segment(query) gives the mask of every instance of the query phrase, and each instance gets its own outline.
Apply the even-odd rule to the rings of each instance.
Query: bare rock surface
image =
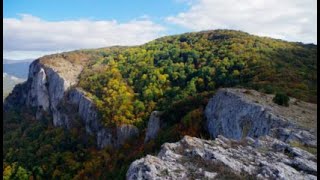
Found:
[[[161,150],[157,156],[148,155],[133,162],[130,166],[126,176],[128,180],[143,179],[149,180],[158,179],[223,179],[227,178],[236,179],[244,179],[248,178],[261,179],[317,179],[317,157],[306,151],[293,147],[283,142],[268,136],[264,136],[255,140],[249,137],[239,141],[234,140],[219,136],[214,140],[205,140],[193,137],[186,136],[177,143],[166,143],[162,145]]]
[[[147,129],[145,137],[145,143],[151,140],[156,138],[157,135],[160,128],[160,115],[163,113],[159,111],[153,111],[150,116],[148,123]]]
[[[316,113],[317,109],[316,104],[307,103],[291,98],[291,100],[288,107],[280,106],[272,102],[273,95],[267,95],[253,90],[229,88],[225,88],[219,90],[209,102],[205,110],[205,114],[207,119],[207,128],[210,135],[214,138],[220,135],[238,140],[247,136],[255,138],[266,135],[270,135],[286,142],[297,141],[312,146],[316,146],[317,142],[316,131],[317,117]]]

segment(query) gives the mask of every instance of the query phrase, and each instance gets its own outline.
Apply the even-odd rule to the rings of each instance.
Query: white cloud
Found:
[[[35,59],[39,57],[41,57],[45,55],[59,53],[64,51],[61,51],[28,51],[23,51],[9,50],[4,50],[3,53],[3,57],[4,59],[15,60]]]
[[[134,20],[124,23],[120,23],[114,20],[108,21],[79,20],[67,21],[46,21],[34,16],[25,14],[18,18],[5,18],[3,23],[4,27],[3,31],[4,41],[4,50],[8,56],[20,56],[24,53],[29,56],[33,54],[40,54],[46,52],[52,52],[88,48],[95,48],[116,45],[135,45],[142,44],[160,36],[167,30],[162,26],[153,22],[146,17]]]
[[[188,4],[190,7],[186,12],[182,12],[174,16],[171,16],[166,19],[169,22],[182,26],[191,30],[225,29],[233,29],[245,31],[257,35],[270,36],[275,38],[279,38],[291,41],[299,41],[307,43],[317,43],[317,0],[256,0],[198,0]]]

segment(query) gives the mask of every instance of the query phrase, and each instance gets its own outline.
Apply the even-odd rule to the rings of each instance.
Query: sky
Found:
[[[49,54],[80,49],[96,48],[117,45],[139,45],[163,36],[196,31],[220,29],[231,29],[244,31],[255,35],[272,37],[289,41],[317,44],[317,0],[311,0],[196,0],[112,0],[56,0],[52,1],[46,0],[4,0],[3,34],[4,38],[3,47],[4,54],[3,58],[17,60],[36,58]]]

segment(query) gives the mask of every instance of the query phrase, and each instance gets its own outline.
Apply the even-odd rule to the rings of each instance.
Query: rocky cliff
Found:
[[[145,143],[151,140],[156,138],[159,130],[160,130],[160,119],[162,112],[158,111],[153,111],[150,116],[147,127],[144,143],[145,141]]]
[[[206,129],[214,140],[205,140],[187,136],[178,142],[174,143],[163,143],[160,153],[156,156],[149,155],[132,163],[126,175],[128,180],[141,179],[317,179],[317,157],[314,155],[302,149],[317,148],[317,140],[315,124],[317,124],[316,105],[300,101],[292,97],[289,103],[289,107],[280,106],[272,102],[273,95],[264,94],[253,90],[229,88],[219,89],[210,100],[205,109],[206,123]],[[160,119],[156,111],[151,116],[149,120],[146,136],[146,141],[156,137]]]
[[[256,140],[248,137],[240,141],[236,141],[220,136],[214,140],[204,140],[193,137],[185,136],[181,141],[174,143],[167,143],[163,144],[158,156],[154,156],[148,155],[144,158],[134,161],[131,165],[126,175],[128,180],[149,179],[217,179],[298,179],[317,179],[317,157],[303,150],[296,148],[276,139],[266,136]]]
[[[280,106],[272,102],[272,95],[263,94],[253,90],[228,88],[226,89],[220,89],[213,98],[211,98],[205,110],[205,114],[207,119],[207,128],[210,135],[214,138],[220,135],[238,140],[247,136],[255,138],[265,135],[269,135],[287,142],[294,141],[298,141],[311,146],[316,146],[317,142],[316,137],[316,128],[314,128],[317,123],[317,109],[315,104],[306,103],[293,98],[292,97],[288,107]]]
[[[85,128],[87,133],[96,137],[97,145],[100,148],[107,146],[113,146],[117,147],[123,144],[125,140],[138,135],[138,129],[131,125],[123,125],[119,126],[114,130],[104,127],[102,123],[94,104],[91,99],[87,97],[84,91],[76,87],[79,76],[83,69],[94,57],[92,54],[81,53],[68,53],[46,56],[34,61],[30,66],[28,80],[24,83],[15,87],[13,91],[5,101],[4,104],[4,109],[7,110],[19,107],[26,107],[35,109],[35,115],[37,119],[40,119],[44,113],[49,113],[53,118],[53,122],[54,126],[60,126],[68,128],[72,127],[74,118],[70,117],[75,113],[78,114]],[[69,105],[75,107],[70,111]]]

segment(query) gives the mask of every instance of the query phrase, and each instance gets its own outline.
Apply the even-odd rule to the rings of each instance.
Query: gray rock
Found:
[[[131,138],[136,137],[138,136],[139,132],[138,128],[132,125],[121,125],[117,127],[117,146],[119,146],[123,145],[123,143],[127,140]]]
[[[74,88],[76,89],[71,89],[67,94],[67,102],[76,106],[76,110],[83,122],[85,126],[86,131],[90,134],[94,134],[99,131],[102,127],[102,123],[101,122],[99,118],[98,120],[98,113],[92,100],[85,96],[85,92],[82,89],[78,88]]]
[[[31,86],[27,89],[24,90],[27,91],[26,106],[31,107],[37,107],[37,113],[41,113],[41,111],[50,112],[53,117],[53,124],[56,126],[68,126],[68,123],[64,117],[59,111],[58,107],[59,103],[63,100],[65,92],[71,86],[77,84],[77,78],[81,71],[82,67],[73,64],[66,60],[60,60],[63,62],[63,66],[55,66],[42,63],[40,60],[35,60],[30,66],[29,71],[28,82]]]
[[[204,178],[207,179],[214,179],[218,174],[219,173],[215,173],[206,171],[204,173]]]
[[[85,96],[85,91],[79,88],[74,88],[67,92],[67,97],[66,101],[76,106],[76,111],[80,116],[85,127],[87,133],[91,134],[96,136],[97,144],[98,148],[102,148],[106,146],[118,147],[122,145],[125,141],[133,137],[138,136],[139,132],[138,128],[132,125],[123,124],[116,127],[116,133],[113,133],[112,129],[106,128],[98,117],[98,113],[92,100]]]
[[[253,143],[252,139],[248,138],[238,141],[219,136],[214,140],[205,140],[193,137],[186,136],[177,143],[167,143],[163,144],[157,157],[149,155],[133,162],[128,169],[126,176],[128,180],[137,179],[211,179],[222,177],[226,174],[244,178],[250,176],[256,179],[317,179],[316,175],[317,171],[317,165],[315,156],[303,150],[299,149],[300,153],[292,156],[288,154],[279,147],[294,149],[288,144],[268,136],[264,136],[256,139],[257,143]]]
[[[156,138],[157,135],[160,128],[160,115],[163,113],[159,111],[153,111],[150,116],[148,123],[147,129],[146,132],[145,140],[144,141],[145,143],[151,140]]]
[[[127,173],[127,179],[130,180],[138,180],[142,179],[149,180],[175,179],[186,179],[187,177],[187,172],[185,168],[185,167],[178,163],[167,161],[165,161],[157,157],[156,157],[148,155],[146,157],[135,161],[132,163]]]
[[[212,138],[222,135],[228,138],[239,140],[247,136],[255,138],[266,135],[271,135],[283,141],[288,142],[295,140],[309,145],[316,146],[316,137],[304,129],[298,126],[282,116],[273,111],[271,107],[265,104],[258,103],[247,97],[244,89],[237,89],[228,88],[224,89],[220,89],[213,98],[211,98],[205,110],[205,114],[207,121],[207,129]],[[250,93],[258,93],[255,91],[251,90]]]
[[[99,131],[98,131],[96,136],[97,142],[97,147],[101,149],[102,148],[108,146],[113,146],[114,142],[114,138],[110,130],[105,128],[104,128]]]

